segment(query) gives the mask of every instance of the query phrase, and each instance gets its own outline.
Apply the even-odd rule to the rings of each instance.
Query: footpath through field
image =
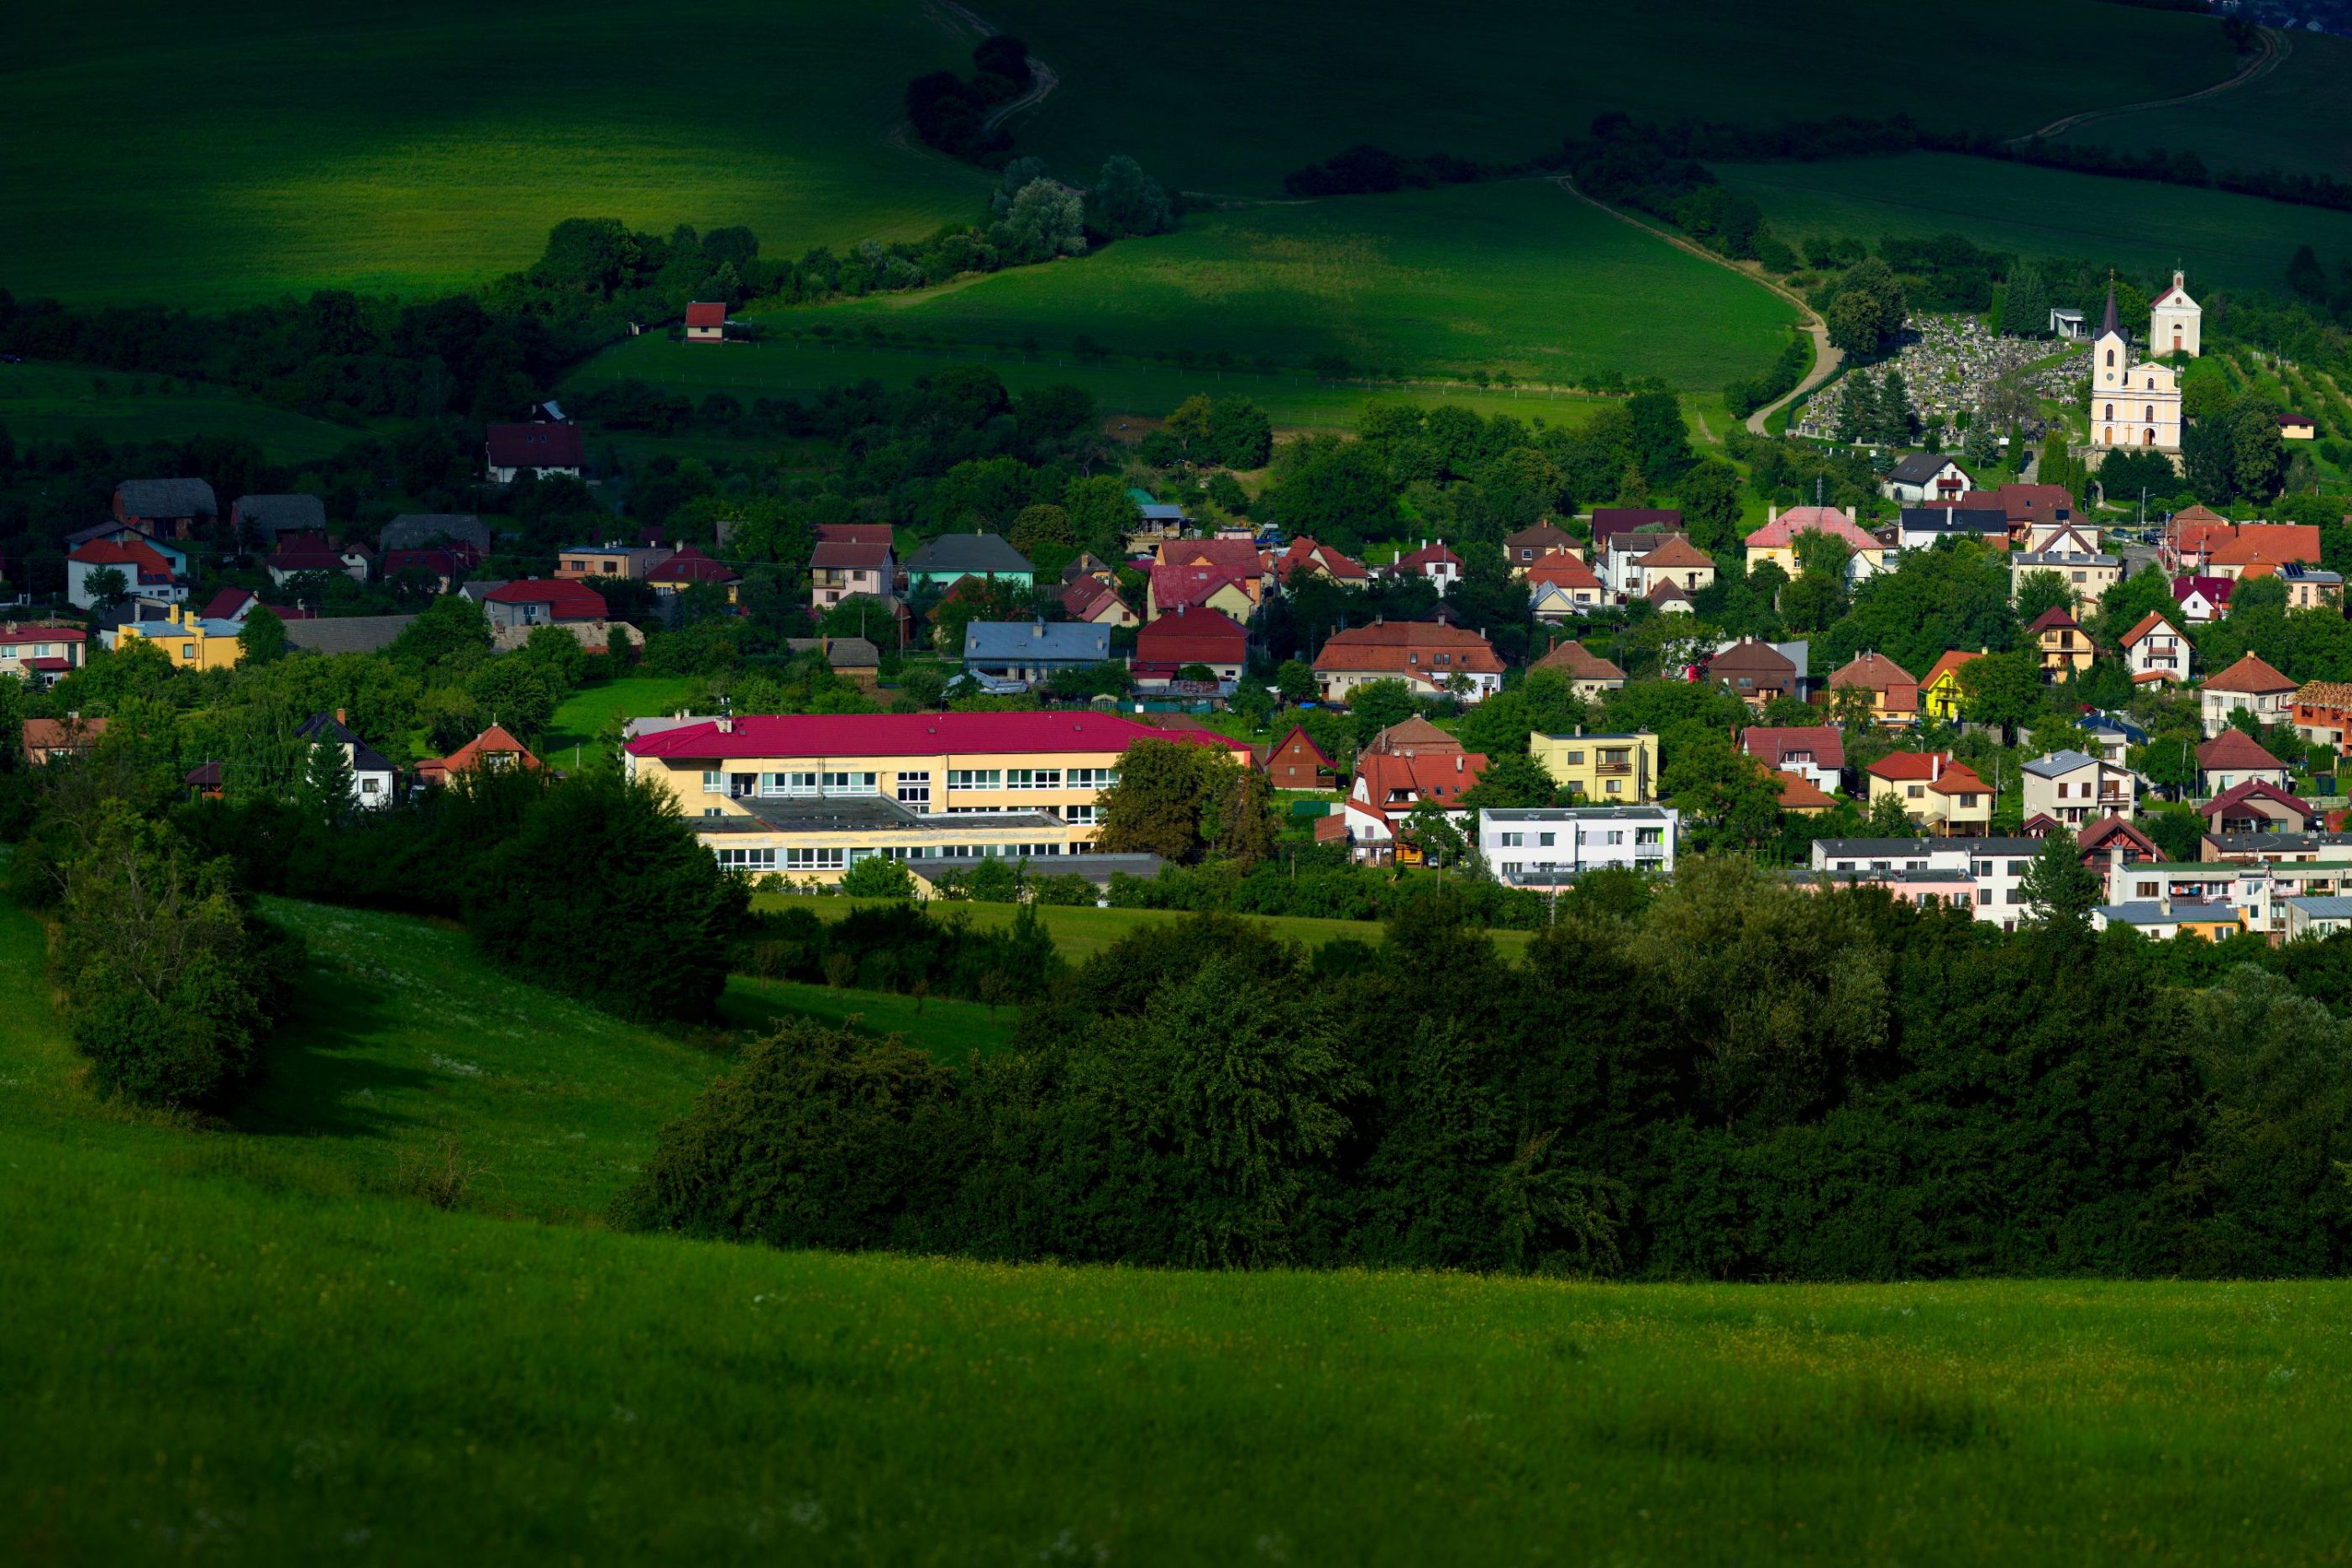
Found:
[[[1814,365],[1791,392],[1749,414],[1747,427],[1757,435],[1767,435],[1766,421],[1774,413],[1828,380],[1843,362],[1843,352],[1831,344],[1824,319],[1796,292],[1772,280],[1756,264],[1743,264],[1720,256],[1686,238],[1643,221],[1583,193],[1570,175],[1557,175],[1554,183],[1566,193],[1623,222],[1693,256],[1740,275],[1786,300],[1802,314],[1805,329],[1814,339]]]
[[[2080,112],[2056,120],[2027,134],[2011,139],[2011,146],[2050,138],[2094,122],[2143,111],[2179,106],[2205,99],[2243,87],[2271,73],[2293,53],[2293,40],[2271,28],[2262,28],[2263,52],[2237,74],[2221,82],[2186,95]]]

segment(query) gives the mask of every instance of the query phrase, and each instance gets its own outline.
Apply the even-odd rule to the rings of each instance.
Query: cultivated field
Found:
[[[2190,103],[2100,119],[2063,133],[2054,140],[2126,149],[2157,146],[2171,151],[2194,150],[2211,170],[2276,168],[2352,179],[2352,98],[2346,86],[2352,78],[2352,39],[2299,31],[2285,35],[2290,52],[2275,68],[2237,89]]]
[[[1760,203],[1775,230],[1795,241],[1814,235],[1849,235],[1871,243],[1882,235],[1927,235],[1957,231],[1985,246],[2031,256],[2062,256],[2128,267],[2152,277],[2178,264],[2188,269],[2193,292],[2214,287],[2283,290],[2285,264],[2298,245],[2309,243],[2325,257],[2352,257],[2352,214],[2183,187],[2112,179],[1936,153],[1832,162],[1714,165],[1720,179]]]
[[[457,936],[397,918],[273,904],[314,944],[313,1004],[255,1108],[227,1125],[120,1113],[89,1100],[42,999],[37,928],[0,914],[0,1226],[12,1354],[1,1358],[0,1539],[12,1561],[375,1562],[1528,1561],[1570,1545],[1579,1560],[1680,1563],[2343,1561],[2340,1501],[2352,1478],[2346,1285],[1908,1284],[1855,1288],[1619,1286],[1417,1275],[1176,1274],[797,1254],[611,1234],[594,1218],[673,1113],[725,1059],[472,969]],[[452,1133],[468,1190],[446,1213],[427,1200]]]
[[[165,378],[56,363],[0,364],[0,423],[19,444],[44,440],[69,440],[81,430],[92,429],[114,442],[162,441],[222,435],[252,437],[271,461],[294,463],[328,456],[368,434],[242,397],[226,387],[174,380],[165,391]]]

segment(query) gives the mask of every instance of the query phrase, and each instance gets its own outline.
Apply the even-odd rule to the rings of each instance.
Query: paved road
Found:
[[[1814,363],[1794,390],[1753,413],[1745,423],[1752,434],[1765,435],[1768,417],[1831,378],[1843,362],[1843,352],[1830,343],[1825,322],[1802,297],[1770,278],[1756,263],[1739,263],[1710,251],[1687,238],[1654,225],[1601,202],[1580,190],[1570,176],[1560,175],[1554,181],[1563,191],[1616,218],[1701,259],[1731,271],[1776,294],[1801,313],[1804,328],[1814,339]]]

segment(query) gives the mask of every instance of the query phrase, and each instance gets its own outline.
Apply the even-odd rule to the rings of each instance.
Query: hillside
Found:
[[[14,911],[0,914],[0,1222],[14,1354],[0,1362],[13,1438],[0,1465],[0,1536],[14,1561],[1518,1561],[1562,1540],[1596,1557],[1681,1562],[2073,1562],[2147,1552],[2190,1560],[2319,1561],[2341,1550],[2336,1504],[2351,1480],[2344,1284],[2179,1285],[1963,1284],[1760,1290],[1349,1274],[1172,1274],[793,1254],[611,1234],[581,1217],[641,1153],[653,1121],[717,1061],[468,969],[455,934],[393,918],[276,905],[315,946],[314,1004],[290,1049],[333,1066],[279,1072],[254,1111],[227,1126],[171,1123],[94,1105],[76,1083],[37,980],[38,931]],[[422,1201],[413,1174],[452,1132],[481,1167],[458,1213]]]
[[[85,366],[48,363],[0,364],[0,423],[18,443],[70,439],[84,429],[94,429],[116,442],[176,440],[209,436],[250,436],[269,461],[294,463],[328,456],[367,434],[254,400],[218,385],[174,381]]]

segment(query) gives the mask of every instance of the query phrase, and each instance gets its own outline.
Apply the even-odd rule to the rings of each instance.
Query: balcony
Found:
[[[1634,770],[1631,762],[1601,762],[1595,765],[1594,772],[1601,776],[1629,776]]]

